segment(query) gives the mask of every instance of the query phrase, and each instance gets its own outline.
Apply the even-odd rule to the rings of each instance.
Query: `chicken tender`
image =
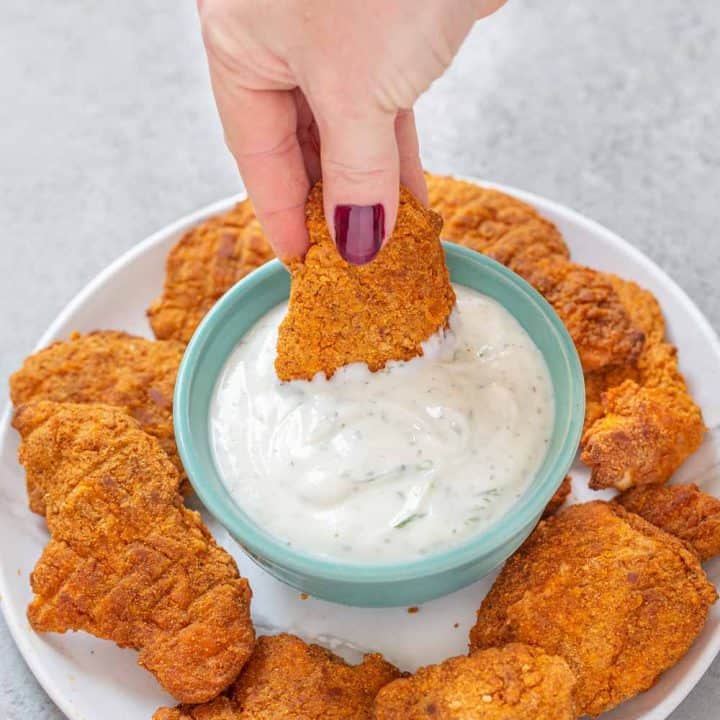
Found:
[[[706,430],[700,410],[691,397],[681,376],[677,373],[675,382],[653,386],[628,381],[603,393],[604,416],[595,421],[585,433],[581,445],[581,460],[591,468],[590,488],[598,489],[612,487],[621,490],[640,485],[665,483],[687,458],[700,447]],[[669,366],[677,369],[676,348],[665,345],[658,348]]]
[[[706,430],[701,411],[690,395],[685,380],[678,368],[677,349],[664,341],[665,325],[659,305],[652,294],[633,283],[614,276],[608,276],[627,308],[635,324],[642,328],[646,341],[643,351],[635,363],[603,374],[586,377],[587,407],[585,429],[581,445],[581,458],[592,470],[590,486],[597,489],[611,487],[623,490],[637,485],[665,483],[688,456],[700,447]]]
[[[527,268],[511,266],[539,291],[554,308],[567,328],[575,344],[585,372],[591,372],[632,362],[641,352],[644,341],[644,334],[633,325],[623,305],[612,286],[601,272],[574,263],[553,258],[535,263]]]
[[[642,331],[634,326],[615,290],[604,274],[570,261],[568,250],[558,230],[528,205],[503,193],[452,178],[440,177],[427,174],[430,206],[444,216],[443,237],[492,257],[519,274],[543,294],[564,322],[575,343],[584,371],[595,372],[632,362],[641,351],[644,339]]]
[[[424,720],[431,718],[438,720],[573,720],[577,717],[573,698],[574,676],[563,658],[548,655],[539,649],[520,644],[510,644],[500,648],[492,648],[475,652],[468,657],[453,657],[437,665],[421,668],[410,678],[396,680],[383,688],[375,700],[374,720]]]
[[[379,689],[400,676],[399,671],[377,654],[367,654],[360,665],[352,666],[323,647],[307,644],[292,634],[259,637],[254,653],[237,681],[225,695],[208,704],[192,706],[186,705],[175,708],[162,708],[154,714],[153,720],[370,720],[372,702]]]
[[[57,342],[27,358],[21,369],[10,377],[10,392],[12,401],[15,406],[37,400],[77,403],[99,403],[122,407],[136,420],[146,432],[156,437],[184,480],[185,473],[175,444],[172,413],[173,392],[177,371],[183,355],[184,347],[181,343],[153,341],[116,331],[99,331],[84,335],[73,333],[67,341]],[[43,498],[28,477],[28,493],[31,510],[44,515]]]
[[[545,518],[549,517],[554,514],[563,506],[571,492],[572,488],[572,478],[568,475],[563,480],[545,508],[542,517]]]
[[[607,281],[612,285],[635,326],[642,331],[645,337],[643,352],[664,341],[665,333],[664,318],[659,303],[653,294],[631,281],[625,280],[613,274],[603,274]],[[585,373],[586,397],[586,411],[585,426],[586,430],[597,420],[604,416],[605,412],[602,401],[602,395],[609,389],[620,385],[626,380],[632,380],[638,384],[642,383],[637,361],[626,365],[595,373]]]
[[[140,651],[138,660],[178,701],[201,702],[212,700],[236,678],[254,647],[254,632],[249,613],[251,592],[247,581],[239,576],[234,559],[216,544],[197,513],[183,507],[178,472],[156,439],[143,431],[138,423],[118,408],[103,405],[58,403],[43,401],[20,406],[13,421],[22,438],[19,456],[31,484],[42,494],[51,538],[30,577],[34,596],[27,613],[31,625],[38,633],[80,630]]]
[[[703,627],[710,606],[718,597],[694,553],[683,543],[616,504],[598,501],[569,507],[539,524],[521,548],[509,559],[481,605],[470,638],[472,650],[499,646],[513,641],[535,646],[565,659],[578,680],[575,693],[578,715],[598,715],[653,685],[660,675],[683,657]]]
[[[519,262],[528,257],[538,260],[549,257],[569,258],[569,251],[557,228],[528,204],[505,193],[451,177],[444,177],[426,173],[430,207],[441,215],[444,221],[442,235],[448,239],[482,253],[498,252],[498,261],[508,264],[514,260]]]
[[[663,341],[666,333],[666,328],[663,313],[657,298],[649,291],[632,281],[621,278],[616,275],[607,273],[603,275],[616,291],[623,305],[630,316],[633,324],[643,332],[647,345],[654,345]]]
[[[161,297],[155,300],[147,312],[153,331],[158,339],[173,339],[187,344],[202,319],[220,297],[238,281],[255,269],[274,257],[271,246],[263,234],[250,202],[247,200],[239,203],[230,211],[207,220],[188,231],[172,249],[167,259],[164,287]]]
[[[720,554],[720,500],[702,491],[694,484],[665,486],[643,486],[631,489],[614,499],[628,510],[639,515],[652,524],[688,543],[703,561]]]
[[[441,218],[427,210],[405,189],[401,187],[399,212],[394,232],[374,260],[363,266],[351,265],[339,255],[328,231],[323,212],[321,183],[311,190],[306,209],[310,247],[304,259],[290,262],[292,281],[288,312],[280,326],[275,367],[281,380],[310,379],[320,371],[330,378],[338,368],[356,362],[366,363],[372,371],[380,370],[389,360],[408,360],[423,353],[421,344],[437,331],[446,327],[455,299],[439,238]]]

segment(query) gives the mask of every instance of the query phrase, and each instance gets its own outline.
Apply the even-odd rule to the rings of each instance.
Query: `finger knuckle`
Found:
[[[363,166],[347,163],[335,158],[323,158],[323,177],[327,180],[338,182],[347,185],[361,185],[370,182],[376,182],[392,176],[394,171],[392,167],[379,166],[375,165],[369,166]]]

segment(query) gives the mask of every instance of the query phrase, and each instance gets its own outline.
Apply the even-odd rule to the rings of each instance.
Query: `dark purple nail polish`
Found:
[[[384,235],[384,208],[382,204],[376,204],[371,206],[351,205],[339,205],[335,207],[334,220],[336,245],[342,257],[351,264],[360,265],[370,262],[376,255],[381,247]]]

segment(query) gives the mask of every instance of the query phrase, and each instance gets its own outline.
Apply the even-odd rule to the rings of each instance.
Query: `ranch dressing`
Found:
[[[544,358],[515,318],[494,300],[464,286],[455,286],[457,305],[450,319],[450,329],[435,335],[424,344],[424,356],[391,364],[375,374],[359,363],[340,369],[329,381],[321,373],[311,381],[279,382],[274,369],[277,329],[288,308],[285,303],[273,309],[250,330],[230,356],[216,386],[210,411],[210,428],[216,465],[232,497],[260,526],[294,548],[318,556],[361,564],[414,560],[464,542],[501,517],[531,483],[543,459],[553,426],[554,404],[551,379]]]

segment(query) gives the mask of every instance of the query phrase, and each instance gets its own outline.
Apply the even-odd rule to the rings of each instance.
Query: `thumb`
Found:
[[[384,241],[392,232],[397,217],[399,188],[399,164],[394,115],[379,110],[356,117],[348,117],[338,113],[324,118],[317,118],[319,127],[325,216],[331,234],[342,257],[350,263],[360,265],[371,261],[379,251]]]

